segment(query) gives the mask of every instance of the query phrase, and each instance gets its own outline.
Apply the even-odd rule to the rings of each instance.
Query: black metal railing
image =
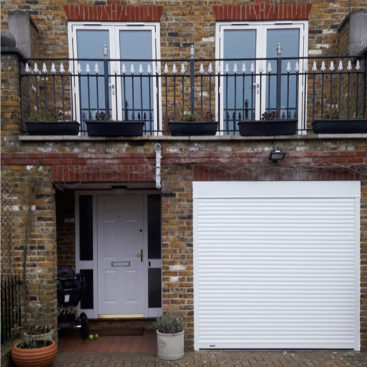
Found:
[[[220,123],[219,134],[238,134],[238,122],[244,120],[280,119],[285,120],[298,120],[298,131],[312,130],[312,121],[319,119],[366,119],[367,109],[367,63],[366,58],[330,57],[279,57],[251,59],[185,59],[165,60],[107,59],[31,59],[20,69],[20,89],[22,130],[26,132],[25,121],[34,120],[79,120],[81,134],[86,133],[85,120],[96,119],[96,114],[101,111],[111,120],[136,120],[145,121],[144,132],[148,134],[161,134],[167,130],[167,121],[178,120],[186,113],[195,113],[203,120],[209,116]]]
[[[6,274],[1,276],[1,344],[3,344],[9,340],[11,340],[14,335],[16,329],[21,327],[21,279],[16,275],[12,275]]]

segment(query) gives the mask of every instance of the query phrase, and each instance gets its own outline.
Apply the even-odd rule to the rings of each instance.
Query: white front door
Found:
[[[98,272],[98,315],[115,315],[144,314],[146,304],[147,284],[146,266],[144,258],[146,258],[146,249],[144,237],[144,197],[140,195],[117,196],[113,195],[100,195],[98,199]]]

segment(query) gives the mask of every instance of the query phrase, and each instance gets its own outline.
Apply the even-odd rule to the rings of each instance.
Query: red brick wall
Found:
[[[72,266],[75,270],[75,218],[74,195],[74,191],[62,191],[58,190],[55,195],[56,205],[56,221],[57,235],[56,239],[57,245],[57,265],[67,265]]]

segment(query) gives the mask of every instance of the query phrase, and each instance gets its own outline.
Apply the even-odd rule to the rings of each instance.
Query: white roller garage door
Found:
[[[359,350],[359,249],[360,183],[356,181],[342,181],[319,182],[193,182],[194,212],[194,321],[195,349],[208,348],[343,348]]]

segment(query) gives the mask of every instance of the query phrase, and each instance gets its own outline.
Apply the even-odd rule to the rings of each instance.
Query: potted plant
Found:
[[[13,346],[11,352],[12,359],[15,365],[19,367],[46,367],[51,365],[55,360],[57,353],[57,346],[56,342],[47,336],[48,339],[42,338],[41,335],[35,335],[34,332],[38,332],[45,331],[39,328],[36,331],[33,326],[25,331],[24,332],[24,339],[16,342]]]
[[[64,121],[65,115],[60,109],[58,112],[51,113],[50,111],[43,109],[38,110],[40,111],[32,111],[28,117],[26,121],[26,125],[27,131],[29,135],[77,135],[79,132],[79,123],[76,121]]]
[[[54,332],[53,328],[49,325],[40,325],[36,323],[35,323],[25,332],[24,333],[24,339],[27,343],[28,342],[32,340],[48,340],[52,341],[54,338]]]
[[[294,135],[297,131],[298,119],[285,118],[285,116],[281,116],[284,118],[278,118],[276,110],[269,112],[265,112],[263,113],[260,121],[256,120],[243,120],[238,123],[239,130],[241,135],[246,136],[262,136],[285,135]]]
[[[125,120],[119,121],[112,120],[110,115],[106,112],[101,111],[97,111],[94,120],[86,120],[88,135],[91,136],[107,136],[114,137],[123,136],[127,137],[136,136],[142,136],[145,123],[145,121],[137,120],[128,120],[126,111],[126,116]],[[127,107],[125,110],[127,111]]]
[[[344,134],[353,133],[367,133],[367,118],[362,116],[361,114],[351,119],[345,118],[340,118],[339,113],[338,105],[332,105],[328,107],[327,116],[323,119],[315,119],[312,123],[312,129],[315,134],[335,134],[340,133]]]
[[[177,360],[183,358],[184,354],[184,334],[183,321],[181,316],[166,313],[155,321],[153,325],[157,330],[157,349],[159,358],[166,360]]]
[[[213,115],[209,111],[205,116],[205,118],[201,118],[199,114],[196,113],[192,114],[185,112],[179,119],[175,119],[171,117],[168,118],[168,128],[172,136],[187,136],[194,135],[192,136],[214,135],[217,133],[218,122],[214,121]]]
[[[58,321],[59,323],[64,322],[71,322],[75,321],[78,316],[78,312],[76,307],[72,306],[59,306],[58,309]]]

